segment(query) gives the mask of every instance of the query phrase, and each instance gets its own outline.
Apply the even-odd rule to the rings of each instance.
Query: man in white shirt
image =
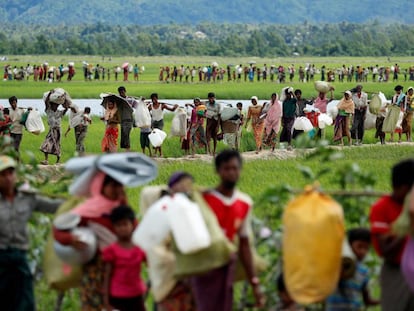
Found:
[[[351,131],[352,135],[352,138],[356,139],[356,144],[358,145],[362,144],[364,133],[364,125],[368,102],[367,101],[368,98],[366,93],[362,91],[362,85],[357,85],[353,94],[352,98],[355,105],[355,110],[353,123]]]
[[[10,118],[12,122],[11,135],[12,140],[13,138],[13,144],[16,151],[19,152],[19,150],[22,138],[23,132],[23,125],[20,123],[24,112],[24,109],[20,108],[17,107],[17,101],[18,101],[16,96],[13,96],[9,98],[9,103],[11,108],[10,111]]]

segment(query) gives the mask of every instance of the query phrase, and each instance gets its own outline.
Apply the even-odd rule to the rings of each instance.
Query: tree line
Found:
[[[127,55],[146,56],[169,55],[203,55],[237,57],[243,56],[278,57],[295,55],[312,56],[409,56],[414,55],[414,25],[394,24],[383,25],[378,21],[365,24],[342,23],[334,24],[311,24],[306,22],[294,25],[261,24],[259,25],[202,23],[194,26],[174,24],[153,26],[130,25],[126,26],[114,26],[101,23],[90,25],[65,26],[61,25],[51,26],[5,24],[0,31],[0,54],[5,55],[61,54],[84,55]]]

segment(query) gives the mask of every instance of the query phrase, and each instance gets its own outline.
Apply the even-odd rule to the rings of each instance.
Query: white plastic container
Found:
[[[159,129],[155,129],[148,135],[151,145],[154,147],[160,147],[167,136],[167,134],[163,131]]]
[[[173,237],[178,248],[183,254],[190,254],[209,247],[211,243],[211,239],[206,225],[199,208],[198,205],[188,199],[186,195],[180,193],[174,195],[171,200],[171,204],[168,210],[169,221]]]
[[[132,237],[133,243],[141,248],[145,251],[148,251],[160,244],[167,238],[171,231],[167,213],[170,204],[171,198],[168,196],[162,198],[153,204],[148,210],[134,232]]]

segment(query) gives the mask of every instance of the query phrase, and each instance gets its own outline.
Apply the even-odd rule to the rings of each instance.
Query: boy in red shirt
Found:
[[[372,207],[370,215],[371,230],[373,246],[380,257],[384,259],[383,265],[381,271],[381,310],[385,311],[392,310],[414,310],[414,294],[409,288],[405,281],[400,269],[401,258],[407,241],[407,237],[397,237],[391,230],[392,224],[399,216],[403,209],[404,200],[414,183],[414,160],[410,159],[401,162],[395,165],[392,170],[392,181],[393,191],[391,195],[380,198]]]
[[[258,307],[263,307],[264,301],[263,296],[260,290],[259,281],[255,274],[249,242],[247,234],[248,222],[248,216],[251,212],[252,202],[249,196],[237,190],[236,186],[239,179],[242,163],[242,159],[240,155],[237,151],[227,150],[222,152],[216,157],[215,162],[216,171],[221,179],[220,184],[214,189],[205,192],[203,195],[206,202],[216,215],[217,219],[227,238],[232,241],[238,236],[239,241],[238,246],[238,258],[242,263],[249,281],[252,287],[256,302]],[[234,261],[230,261],[227,265],[210,271],[203,275],[192,278],[193,291],[195,298],[198,311],[231,311],[233,308],[233,299]]]

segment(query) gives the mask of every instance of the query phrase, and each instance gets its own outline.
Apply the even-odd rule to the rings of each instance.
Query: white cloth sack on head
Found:
[[[171,231],[171,227],[168,218],[168,210],[171,199],[169,196],[165,196],[149,207],[142,220],[135,230],[133,234],[132,239],[133,243],[141,248],[146,252],[150,250],[159,245],[167,238]]]
[[[210,235],[198,205],[190,200],[187,196],[181,193],[178,193],[170,197],[171,199],[167,211],[170,227],[177,247],[182,254],[190,254],[206,248],[211,245],[211,240]]]
[[[152,146],[156,148],[161,146],[167,136],[167,134],[163,131],[159,129],[155,128],[149,135],[149,139]]]
[[[301,130],[307,132],[311,131],[313,128],[313,126],[309,119],[305,117],[298,117],[300,118],[296,118],[294,124],[294,129],[297,130]]]
[[[44,132],[46,130],[45,129],[42,118],[40,114],[37,110],[31,110],[27,118],[25,125],[27,130],[31,133],[37,135]]]
[[[332,85],[328,82],[324,81],[315,81],[314,86],[316,91],[323,93],[327,93],[333,89]]]
[[[69,188],[69,192],[74,195],[85,196],[89,196],[90,192],[90,184],[93,178],[98,171],[102,171],[120,183],[128,187],[135,187],[151,181],[157,176],[157,166],[153,160],[146,156],[139,153],[130,152],[128,153],[115,153],[98,156],[93,156],[73,158],[66,163],[65,168],[68,171],[78,175]]]
[[[187,126],[187,116],[186,111],[182,108],[178,108],[176,113],[172,121],[171,128],[171,133],[170,131],[171,136],[177,136],[182,137],[186,136]]]
[[[146,128],[151,127],[151,115],[149,110],[146,104],[141,100],[139,100],[136,108],[134,114],[135,112],[135,123],[137,127],[142,128]]]

